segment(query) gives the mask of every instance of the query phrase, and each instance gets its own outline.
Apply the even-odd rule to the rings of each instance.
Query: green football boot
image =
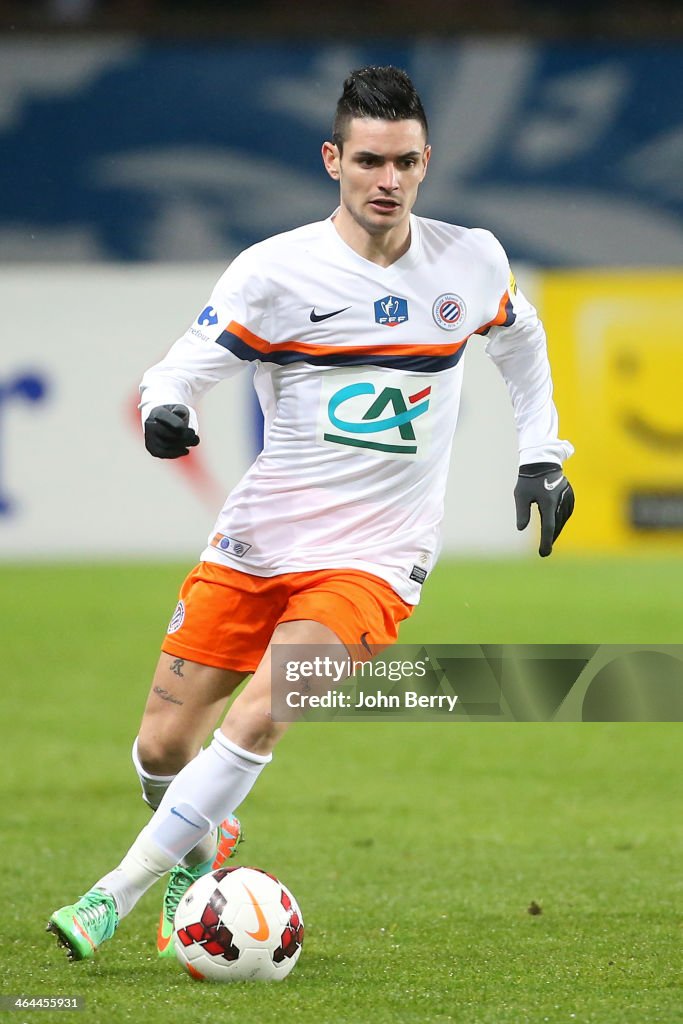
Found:
[[[219,869],[225,862],[235,854],[237,847],[243,838],[239,820],[233,815],[221,823],[218,830],[218,844],[215,856],[203,863],[190,868],[180,865],[171,870],[166,890],[164,894],[157,932],[157,953],[160,958],[175,958],[175,951],[173,942],[174,920],[177,908],[181,900],[194,881],[211,871]]]
[[[219,870],[227,860],[236,855],[239,844],[244,840],[244,836],[239,819],[232,814],[220,824],[218,831],[217,850],[212,865],[212,870]]]
[[[99,890],[90,890],[74,904],[65,906],[54,912],[49,920],[46,930],[56,935],[59,944],[66,949],[69,961],[77,961],[92,958],[100,945],[114,934],[119,922],[118,914],[113,896]]]

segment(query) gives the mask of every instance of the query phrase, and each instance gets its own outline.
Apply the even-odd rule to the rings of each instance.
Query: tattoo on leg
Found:
[[[182,668],[184,665],[184,659],[178,658],[171,663],[170,669],[173,673],[180,677],[184,677],[182,670]]]
[[[155,693],[163,700],[178,705],[184,705],[183,701],[175,697],[167,690],[159,686],[153,686],[153,692]]]

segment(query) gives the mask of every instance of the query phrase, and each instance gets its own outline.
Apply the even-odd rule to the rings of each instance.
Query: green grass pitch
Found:
[[[70,966],[43,927],[52,909],[74,898],[120,859],[147,816],[128,757],[164,627],[186,566],[122,565],[0,569],[2,784],[0,903],[1,995],[83,996],[84,1012],[0,1012],[10,1024],[230,1022],[238,1024],[359,1024],[455,1022],[462,1024],[650,1024],[683,1021],[681,905],[682,901],[681,730],[680,724],[443,724],[370,722],[297,726],[285,739],[241,813],[247,834],[240,859],[280,874],[301,902],[307,927],[303,956],[283,985],[196,984],[173,963],[156,961],[154,945],[160,886],[148,894],[94,961]],[[425,589],[424,604],[401,632],[404,642],[511,643],[680,643],[683,602],[680,560],[573,560],[559,554],[546,561],[444,562]],[[543,913],[528,913],[533,900]]]

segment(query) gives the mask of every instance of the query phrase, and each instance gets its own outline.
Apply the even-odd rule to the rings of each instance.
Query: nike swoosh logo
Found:
[[[564,476],[562,475],[551,484],[546,477],[544,480],[544,486],[546,490],[550,491],[554,490],[563,480]]]
[[[163,953],[170,943],[172,936],[172,932],[170,932],[168,936],[164,936],[163,932],[164,918],[163,911],[160,916],[157,933],[157,948],[158,952]]]
[[[97,947],[90,936],[83,928],[80,923],[74,915],[72,919],[74,925],[80,934],[85,938],[94,951]]]
[[[195,828],[199,829],[202,827],[189,820],[174,807],[171,808],[171,813],[176,816],[180,818],[188,824]]]
[[[362,634],[360,639],[361,641],[361,645],[367,650],[370,655],[372,655],[372,651],[366,639],[369,635],[369,631],[367,631]]]
[[[247,886],[243,885],[246,891],[256,912],[258,927],[256,931],[246,931],[246,934],[257,941],[266,941],[270,935],[270,929],[263,911],[259,904]]]
[[[310,321],[314,323],[320,322],[337,315],[351,308],[350,306],[339,310],[323,314],[316,314],[315,307],[311,310],[310,317]]]

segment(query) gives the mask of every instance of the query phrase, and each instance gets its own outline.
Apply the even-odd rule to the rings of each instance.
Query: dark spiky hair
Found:
[[[428,135],[428,122],[420,99],[408,74],[401,69],[391,66],[368,66],[353,71],[344,82],[343,93],[338,102],[334,119],[332,140],[341,152],[351,118],[370,118],[382,120],[417,120],[423,127],[426,139]]]

